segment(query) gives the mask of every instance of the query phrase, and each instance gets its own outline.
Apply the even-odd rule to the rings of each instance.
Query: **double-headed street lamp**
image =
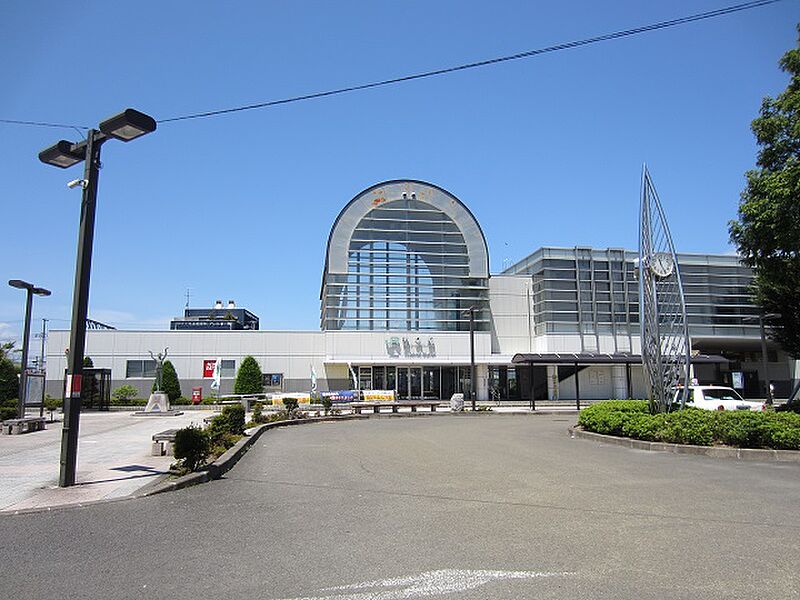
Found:
[[[27,366],[29,346],[30,329],[33,295],[46,296],[50,296],[51,292],[44,288],[38,287],[26,281],[14,279],[16,280],[9,280],[8,284],[12,287],[26,290],[26,305],[24,321],[23,340],[20,381],[19,389],[17,410],[18,418],[23,418],[25,414],[25,395],[27,384]]]
[[[59,485],[64,488],[75,483],[79,420],[81,407],[80,395],[85,343],[89,287],[98,178],[100,166],[100,150],[103,143],[111,138],[127,142],[156,130],[156,122],[152,117],[132,109],[128,109],[104,121],[99,126],[99,130],[89,129],[86,140],[78,143],[61,140],[54,145],[39,153],[39,159],[45,163],[65,169],[80,162],[85,161],[84,179],[76,181],[83,189],[73,302],[67,376],[67,391],[64,406],[64,422],[62,433]]]

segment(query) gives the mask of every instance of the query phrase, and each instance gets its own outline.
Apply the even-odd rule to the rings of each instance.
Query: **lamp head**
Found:
[[[39,153],[40,162],[61,168],[67,168],[85,159],[85,145],[76,147],[76,145],[66,140],[60,140],[59,142]]]
[[[115,138],[124,142],[127,142],[142,136],[155,130],[157,126],[156,121],[150,116],[130,108],[118,114],[103,121],[99,127],[101,132],[107,136]]]
[[[33,285],[29,283],[22,280],[15,279],[8,281],[8,285],[15,288],[29,290],[33,288]]]

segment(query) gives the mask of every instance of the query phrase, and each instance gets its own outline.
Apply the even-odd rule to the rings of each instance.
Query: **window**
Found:
[[[263,373],[262,376],[262,382],[265,387],[276,388],[282,388],[283,374],[281,373]]]
[[[156,373],[156,361],[149,359],[147,360],[128,360],[126,366],[126,378],[154,378]]]
[[[235,377],[235,368],[236,370],[235,360],[221,360],[221,377],[226,378],[231,378]]]

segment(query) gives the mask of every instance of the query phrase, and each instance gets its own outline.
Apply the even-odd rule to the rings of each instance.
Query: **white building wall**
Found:
[[[510,355],[533,351],[533,315],[531,303],[531,288],[532,282],[530,276],[492,276],[489,280],[489,293],[491,318],[492,350],[495,354]]]
[[[203,362],[210,359],[234,360],[237,370],[244,356],[253,355],[264,373],[282,373],[285,391],[306,391],[310,388],[311,368],[317,373],[320,390],[349,389],[352,384],[348,365],[392,364],[397,365],[468,365],[470,361],[470,332],[366,332],[362,331],[310,332],[248,331],[219,332],[88,330],[85,355],[91,357],[95,367],[112,369],[112,389],[124,384],[132,384],[146,395],[153,378],[126,378],[128,360],[150,360],[149,351],[162,352],[167,348],[167,358],[173,363],[182,385],[182,393],[188,397],[195,386],[204,387],[204,396],[210,393],[210,379],[203,379]],[[69,332],[53,330],[50,335],[47,350],[48,372],[48,394],[60,395],[66,363],[65,351],[69,342]],[[475,332],[475,359],[477,364],[485,363],[492,357],[490,332]],[[233,393],[233,377],[225,377],[222,383],[222,393]],[[485,383],[480,397],[487,396],[488,389]],[[399,341],[399,351],[392,342]]]

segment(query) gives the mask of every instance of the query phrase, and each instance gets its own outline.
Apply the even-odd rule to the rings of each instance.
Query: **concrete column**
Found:
[[[630,397],[630,392],[627,388],[627,377],[625,369],[625,365],[616,365],[612,365],[612,383],[613,397],[616,399],[626,399]]]
[[[558,367],[555,365],[547,365],[547,378],[548,400],[559,400],[559,390]]]
[[[489,400],[489,388],[488,384],[489,374],[488,365],[484,364],[476,364],[476,399],[480,401],[485,401]]]

